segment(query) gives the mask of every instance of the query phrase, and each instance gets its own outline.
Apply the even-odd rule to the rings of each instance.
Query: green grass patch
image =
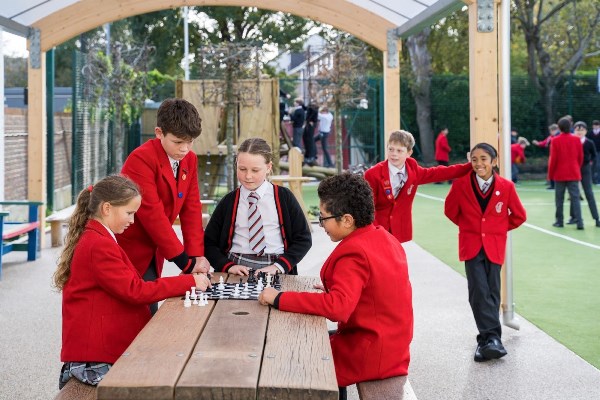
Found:
[[[583,231],[577,231],[574,226],[566,225],[563,229],[552,227],[555,212],[554,191],[545,189],[545,182],[534,181],[521,183],[517,189],[528,215],[527,224],[512,232],[515,307],[516,311],[594,366],[600,369],[600,298],[597,294],[600,286],[600,228],[595,227],[586,202],[582,202],[582,214],[587,228]],[[415,200],[413,209],[414,241],[464,276],[464,264],[458,261],[458,228],[443,215],[443,201],[449,189],[449,185],[422,185],[417,193],[433,197],[418,196]],[[569,203],[565,201],[565,216],[569,215]],[[600,198],[600,189],[595,189],[595,197]],[[552,236],[553,232],[564,237]]]

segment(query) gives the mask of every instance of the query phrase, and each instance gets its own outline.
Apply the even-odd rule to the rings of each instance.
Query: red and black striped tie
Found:
[[[248,197],[249,208],[248,213],[249,241],[250,247],[258,256],[263,255],[266,246],[261,215],[258,209],[257,204],[259,197],[256,192],[251,192]]]

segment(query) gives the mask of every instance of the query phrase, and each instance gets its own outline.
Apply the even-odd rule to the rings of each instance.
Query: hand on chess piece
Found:
[[[278,269],[274,264],[257,270],[255,271],[259,272],[264,272],[265,274],[269,273],[272,275],[273,275],[281,273],[279,269]]]
[[[248,267],[241,265],[234,265],[226,271],[230,274],[244,276],[248,276],[249,272],[248,271]]]
[[[194,279],[196,284],[196,288],[200,289],[201,291],[205,291],[208,287],[212,287],[211,283],[207,276],[204,274],[193,274]]]
[[[275,299],[279,293],[279,291],[271,287],[267,288],[266,288],[259,294],[258,299],[259,303],[263,305],[271,305],[273,304]]]
[[[196,262],[194,267],[192,271],[193,274],[197,273],[208,274],[210,271],[211,266],[208,260],[203,256],[201,257],[196,257]]]

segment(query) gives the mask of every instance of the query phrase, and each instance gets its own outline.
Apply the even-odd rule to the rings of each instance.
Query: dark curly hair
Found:
[[[362,175],[346,173],[327,178],[320,183],[318,187],[318,196],[326,211],[334,215],[340,215],[349,214],[353,216],[357,228],[363,227],[372,223],[374,219],[374,207],[373,194],[371,188]]]

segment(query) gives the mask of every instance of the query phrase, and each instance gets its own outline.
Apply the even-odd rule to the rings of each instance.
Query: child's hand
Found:
[[[248,268],[242,265],[235,265],[231,267],[226,271],[230,274],[244,276],[248,276],[249,274]]]
[[[260,294],[258,298],[259,303],[263,305],[271,305],[273,304],[275,299],[279,293],[279,291],[271,287],[267,288],[264,288],[262,292]]]
[[[204,274],[193,274],[196,284],[196,288],[198,288],[202,291],[205,291],[208,287],[212,287],[211,283],[207,276]]]
[[[282,272],[274,265],[270,265],[270,266],[265,267],[257,270],[256,273],[260,272],[269,273],[272,275],[274,275]]]
[[[315,289],[324,291],[325,289],[324,290],[324,285],[322,283],[318,283],[318,284],[313,285],[314,290]]]
[[[201,257],[196,257],[196,262],[194,267],[192,271],[192,273],[197,273],[208,274],[210,271],[211,266],[208,260],[203,256]]]

